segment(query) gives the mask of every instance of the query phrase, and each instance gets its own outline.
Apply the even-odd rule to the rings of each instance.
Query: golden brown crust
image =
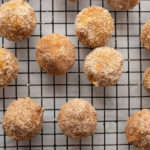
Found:
[[[3,48],[0,48],[0,87],[4,87],[11,83],[16,77],[17,79],[18,74],[19,66],[17,58],[10,52],[7,50]]]
[[[147,68],[144,74],[143,85],[144,83],[144,87],[149,93],[150,91],[150,67],[148,68]]]
[[[109,12],[105,9],[101,7],[96,6],[92,6],[82,10],[77,16],[75,22],[75,29],[78,40],[84,44],[86,46],[92,47],[93,48],[103,46],[108,42],[112,35],[114,30],[114,23],[112,18]]]
[[[1,36],[2,36],[9,40],[18,42],[23,40],[30,36],[31,34],[34,30],[36,26],[36,18],[34,10],[33,10],[29,4],[21,0],[11,0],[1,5],[0,10],[0,32]]]
[[[129,143],[133,145],[137,148],[146,148],[150,146],[150,111],[148,109],[144,109],[144,110],[137,112],[132,115],[131,116],[128,120],[126,124],[126,125],[125,129],[127,138]]]
[[[117,10],[125,10],[123,11],[131,9],[137,5],[138,3],[139,5],[140,0],[106,0],[108,4],[112,9]]]
[[[84,71],[90,81],[96,86],[110,86],[115,84],[119,79],[123,71],[123,56],[119,52],[112,48],[108,47],[100,47],[102,48],[97,48],[90,52],[86,57],[84,65]]]
[[[93,108],[91,104],[84,100],[80,99],[73,99],[63,105],[58,115],[58,120],[59,126],[66,136],[68,136],[72,138],[77,139],[87,138],[87,137],[92,135],[95,131],[97,126],[97,117],[95,109]]]
[[[42,127],[43,121],[43,111],[44,111],[42,107],[34,101],[31,99],[27,97],[28,98],[18,98],[18,100],[10,104],[7,110],[4,115],[2,123],[2,127],[7,135],[11,138],[17,141],[28,140],[34,137],[39,134]]]
[[[141,36],[141,42],[147,51],[150,52],[150,20],[146,22],[142,29]]]
[[[49,34],[45,36],[42,37],[39,41],[36,46],[37,51],[36,52],[36,58],[39,65],[42,69],[50,74],[55,75],[62,75],[69,71],[72,67],[75,61],[75,58],[76,54],[74,46],[71,42],[66,36],[60,34],[56,34]]]

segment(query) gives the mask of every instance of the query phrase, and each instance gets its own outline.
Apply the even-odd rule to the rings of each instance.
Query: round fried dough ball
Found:
[[[149,69],[148,67],[144,73],[144,77],[143,81],[144,87],[149,93],[150,91],[150,66]]]
[[[37,51],[36,52],[36,58],[39,65],[44,71],[50,73],[48,74],[57,75],[63,75],[69,71],[72,67],[75,61],[76,52],[75,49],[74,45],[71,42],[66,36],[59,34],[55,33],[53,34],[49,34],[42,37],[39,41],[36,46]]]
[[[0,48],[0,87],[4,87],[11,83],[16,77],[17,79],[18,74],[19,66],[17,58],[10,52],[6,49],[2,48]]]
[[[103,46],[108,42],[112,35],[114,30],[114,23],[112,18],[109,12],[105,9],[101,7],[96,6],[92,6],[82,10],[77,16],[75,22],[75,29],[78,40],[86,46],[92,47],[93,48]]]
[[[15,41],[16,42],[21,41],[25,39],[31,35],[31,34],[34,30],[36,26],[36,19],[34,10],[33,10],[29,4],[21,0],[11,0],[1,5],[0,10],[0,32],[1,36],[11,41]]]
[[[64,134],[69,137],[76,139],[78,139],[87,138],[87,137],[92,135],[95,131],[97,126],[97,115],[95,110],[90,103],[84,100],[76,98],[71,100],[62,106],[62,107],[58,115],[58,122],[59,126]]]
[[[133,145],[137,148],[142,148],[140,149],[145,148],[145,149],[149,147],[150,147],[150,111],[148,109],[144,109],[144,110],[137,112],[132,115],[131,116],[128,120],[126,124],[125,130],[127,138],[129,143]]]
[[[26,98],[18,98],[17,100],[10,104],[7,110],[4,115],[2,122],[2,127],[6,134],[7,135],[11,138],[17,141],[29,140],[33,138],[40,133],[42,127],[43,121],[43,111],[44,111],[42,107],[34,101],[28,97]]]
[[[112,48],[108,47],[101,47],[95,49],[87,55],[85,60],[84,67],[84,71],[90,81],[96,86],[110,86],[115,84],[119,79],[123,71],[123,57],[120,52],[119,52]]]
[[[148,20],[144,26],[143,26],[141,34],[141,42],[147,51],[150,52],[150,19],[149,22]]]
[[[140,0],[106,0],[108,4],[112,9],[117,10],[125,10],[123,11],[131,9],[137,5],[138,3],[139,5]]]

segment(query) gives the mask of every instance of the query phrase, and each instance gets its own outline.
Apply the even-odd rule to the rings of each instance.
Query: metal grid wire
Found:
[[[150,54],[144,50],[139,41],[140,34],[142,25],[150,18],[150,0],[145,0],[141,1],[140,5],[136,6],[133,10],[127,11],[120,11],[118,12],[111,10],[103,0],[81,0],[77,3],[72,3],[67,0],[28,0],[31,6],[35,9],[37,17],[37,27],[35,32],[29,39],[19,43],[10,42],[5,39],[1,38],[0,42],[3,47],[8,49],[14,53],[19,60],[20,66],[19,76],[12,84],[5,88],[0,90],[0,121],[1,121],[4,113],[10,103],[19,97],[24,97],[28,96],[34,99],[45,108],[43,129],[40,135],[30,141],[22,142],[15,142],[6,136],[0,126],[0,150],[128,150],[134,150],[134,148],[128,144],[124,131],[125,123],[127,119],[133,112],[138,111],[143,108],[150,108],[149,94],[143,89],[142,82],[143,71],[150,65]],[[115,21],[115,32],[108,45],[115,48],[123,54],[125,60],[124,63],[125,67],[123,75],[117,84],[111,87],[103,88],[102,87],[96,88],[87,80],[83,72],[83,65],[85,57],[90,50],[77,41],[74,31],[74,20],[77,13],[83,8],[90,6],[91,5],[98,5],[109,9]],[[69,73],[63,76],[57,77],[53,77],[41,71],[35,59],[35,45],[41,36],[52,32],[61,33],[69,37],[76,47],[77,52],[76,63]],[[80,97],[92,103],[96,110],[98,115],[98,127],[96,132],[93,136],[81,141],[78,141],[66,138],[60,130],[55,119],[62,105],[72,98],[75,98]],[[1,4],[5,2],[4,0],[0,0]]]

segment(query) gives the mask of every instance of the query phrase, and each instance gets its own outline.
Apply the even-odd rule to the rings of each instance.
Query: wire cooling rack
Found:
[[[40,135],[30,141],[22,142],[15,142],[6,136],[0,126],[0,150],[134,150],[134,148],[128,144],[124,131],[125,123],[127,119],[133,112],[141,110],[143,108],[150,108],[150,95],[143,89],[142,82],[143,71],[150,65],[150,54],[144,50],[140,44],[140,40],[139,38],[142,25],[148,20],[150,19],[150,0],[142,0],[141,3],[132,10],[123,12],[122,10],[118,12],[111,10],[103,0],[81,0],[77,3],[72,3],[67,0],[29,0],[30,5],[35,9],[37,17],[37,25],[36,30],[32,36],[29,39],[19,43],[8,42],[6,39],[0,38],[0,44],[14,53],[19,60],[20,66],[19,76],[12,84],[5,88],[0,90],[0,121],[1,121],[4,113],[10,103],[19,97],[24,97],[28,96],[34,99],[45,108],[43,129]],[[124,63],[124,72],[117,84],[111,87],[103,88],[96,88],[87,80],[83,72],[83,65],[85,57],[90,50],[77,41],[74,31],[74,20],[77,13],[82,9],[91,5],[97,5],[102,6],[110,10],[115,22],[115,32],[108,45],[115,48],[123,54],[125,60]],[[69,73],[63,76],[58,77],[54,77],[41,71],[35,60],[35,45],[41,36],[52,32],[61,33],[68,36],[76,47],[77,52],[76,63]],[[66,138],[61,132],[55,119],[62,105],[70,99],[80,97],[92,103],[96,110],[98,115],[98,127],[96,132],[92,137],[79,141]],[[0,0],[1,4],[6,1]]]

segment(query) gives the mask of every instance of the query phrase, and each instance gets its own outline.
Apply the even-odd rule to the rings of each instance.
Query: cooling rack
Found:
[[[14,53],[19,60],[20,66],[19,76],[12,84],[5,88],[0,90],[0,150],[134,150],[134,148],[128,144],[124,131],[125,123],[128,117],[135,112],[140,110],[143,108],[150,108],[150,95],[143,89],[142,82],[143,71],[150,65],[150,55],[140,44],[140,40],[139,38],[142,26],[146,21],[150,19],[150,0],[142,0],[140,4],[130,11],[114,11],[109,8],[104,0],[81,0],[77,3],[72,3],[67,0],[28,0],[31,6],[35,9],[37,18],[37,25],[36,30],[32,36],[29,39],[19,43],[8,42],[6,39],[0,38],[0,44]],[[91,5],[95,5],[102,6],[110,10],[115,22],[115,31],[108,45],[115,48],[123,54],[124,58],[124,71],[118,83],[112,87],[102,88],[103,87],[96,88],[87,80],[83,72],[83,65],[85,57],[91,50],[77,41],[74,31],[74,20],[77,13],[82,9]],[[25,97],[28,96],[35,100],[45,108],[43,129],[40,135],[30,141],[22,142],[16,142],[7,137],[4,133],[1,127],[1,121],[4,113],[10,103],[19,97]],[[40,38],[44,35],[52,32],[65,34],[74,43],[77,53],[76,62],[70,72],[63,76],[54,77],[43,72],[39,68],[35,59],[35,45]],[[82,98],[92,103],[96,110],[98,115],[98,127],[96,132],[92,137],[79,141],[66,138],[59,129],[56,118],[61,106],[69,100],[77,97]],[[4,0],[0,0],[0,3],[4,3]]]

